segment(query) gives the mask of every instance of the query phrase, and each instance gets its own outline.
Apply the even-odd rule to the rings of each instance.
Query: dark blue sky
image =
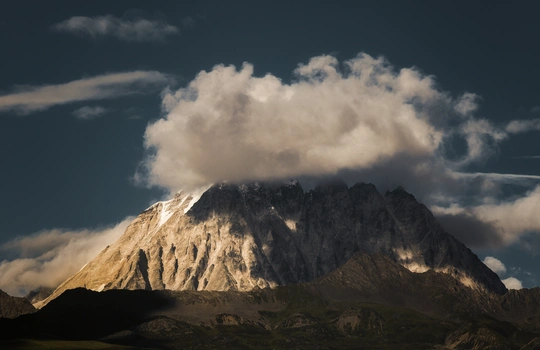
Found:
[[[269,72],[289,83],[298,64],[318,55],[331,54],[342,60],[354,57],[361,51],[375,57],[382,55],[398,68],[416,67],[426,75],[433,75],[439,87],[455,96],[471,91],[481,97],[476,115],[500,127],[512,120],[535,120],[540,116],[540,89],[539,3],[531,1],[413,1],[353,1],[349,2],[281,1],[266,2],[240,1],[90,1],[20,1],[1,4],[0,11],[0,95],[9,95],[28,86],[54,85],[110,73],[137,71],[158,71],[176,79],[175,87],[185,86],[200,70],[210,70],[218,63],[240,65],[246,61],[253,64],[257,77]],[[93,101],[72,102],[29,113],[14,109],[0,110],[0,209],[1,215],[0,244],[15,237],[53,228],[79,229],[114,224],[129,215],[135,215],[163,196],[164,190],[135,185],[132,178],[144,157],[143,136],[148,123],[161,117],[161,86],[153,86],[127,95]],[[109,35],[93,38],[50,29],[54,25],[75,16],[95,17],[104,15],[126,18],[139,17],[158,19],[180,29],[180,34],[143,42],[126,41]],[[500,142],[494,155],[484,162],[470,165],[467,171],[540,175],[540,159],[514,158],[540,155],[538,132],[527,132]],[[497,256],[509,266],[516,265],[526,270],[536,269],[534,251],[512,246],[491,250],[478,248],[478,252]],[[91,120],[80,120],[72,114],[78,108],[98,105],[110,112]],[[525,285],[535,284],[521,276]],[[193,20],[191,25],[185,25],[187,16]]]

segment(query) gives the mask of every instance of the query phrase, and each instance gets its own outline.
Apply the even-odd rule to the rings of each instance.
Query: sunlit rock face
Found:
[[[506,289],[496,274],[490,270],[466,247],[442,229],[428,209],[400,187],[381,196],[374,185],[359,183],[349,188],[345,183],[337,182],[323,184],[310,191],[304,191],[296,180],[285,183],[218,184],[211,187],[201,194],[191,194],[180,192],[170,201],[156,203],[138,216],[118,241],[101,252],[97,257],[59,287],[45,303],[59,295],[65,290],[80,287],[99,291],[111,289],[234,290],[242,291],[314,280],[344,264],[355,252],[382,253],[414,272],[424,272],[431,269],[449,274],[471,287],[503,294]]]

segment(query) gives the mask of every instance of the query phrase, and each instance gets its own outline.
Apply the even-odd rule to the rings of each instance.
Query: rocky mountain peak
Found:
[[[413,195],[406,191],[404,187],[400,186],[399,186],[394,189],[395,190],[389,191],[387,191],[384,196],[387,201],[392,202],[399,202],[403,203],[405,202],[418,203],[416,199]]]
[[[21,315],[35,312],[36,310],[29,301],[24,298],[11,296],[1,290],[0,291],[0,318],[15,318]]]
[[[382,254],[414,272],[432,270],[449,274],[467,286],[501,294],[507,291],[498,277],[490,270],[466,247],[442,229],[428,209],[400,187],[382,196],[372,184],[358,183],[349,188],[344,182],[336,181],[323,183],[306,192],[297,181],[282,182],[231,184],[225,183],[217,184],[198,195],[180,193],[170,201],[158,203],[141,214],[127,229],[124,235],[53,293],[52,299],[64,289],[79,287],[97,290],[116,289],[231,290],[248,290],[311,281],[336,269],[358,252]]]

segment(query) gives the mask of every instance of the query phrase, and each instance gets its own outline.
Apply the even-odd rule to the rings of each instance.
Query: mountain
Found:
[[[98,291],[113,289],[245,291],[311,281],[325,275],[343,265],[357,252],[380,253],[414,272],[436,271],[448,274],[465,285],[477,290],[504,294],[507,290],[496,274],[484,265],[468,248],[442,229],[428,209],[402,188],[381,195],[372,184],[359,183],[349,188],[342,182],[325,183],[305,192],[296,180],[285,183],[217,184],[199,194],[179,193],[170,201],[156,203],[137,217],[119,240],[104,250],[93,260],[59,287],[42,305],[55,298],[65,290],[81,287]]]
[[[540,336],[539,289],[512,291],[503,295],[473,289],[465,286],[450,275],[431,270],[421,273],[413,273],[386,255],[357,253],[347,262],[328,274],[310,282],[248,291],[180,291],[112,290],[99,293],[79,288],[67,291],[34,314],[24,316],[14,320],[0,320],[0,346],[11,345],[14,339],[37,339],[47,335],[47,339],[67,341],[96,340],[112,343],[162,349],[248,349],[252,348],[297,349],[355,349],[359,348],[388,349],[517,349],[534,349]]]
[[[44,287],[40,287],[28,293],[24,298],[28,300],[30,303],[34,305],[39,303],[47,298],[54,292],[53,288]]]
[[[24,298],[16,297],[11,296],[4,292],[0,290],[0,318],[15,318],[21,315],[32,313],[36,311],[36,310],[29,301]]]

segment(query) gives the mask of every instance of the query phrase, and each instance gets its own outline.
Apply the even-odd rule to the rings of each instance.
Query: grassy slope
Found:
[[[0,342],[0,348],[16,350],[49,350],[53,349],[64,350],[62,349],[69,350],[85,349],[92,350],[118,350],[139,349],[135,347],[123,345],[118,345],[95,341],[76,341],[54,340],[44,340],[22,339],[16,339],[14,340]]]

